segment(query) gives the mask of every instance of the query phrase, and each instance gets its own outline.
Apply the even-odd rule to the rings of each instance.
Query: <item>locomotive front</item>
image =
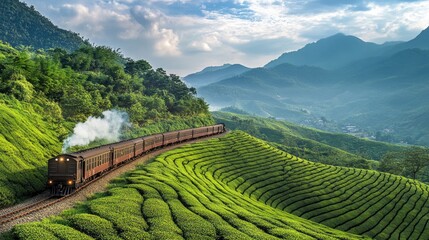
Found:
[[[54,195],[61,196],[66,195],[73,191],[77,187],[80,182],[81,177],[79,171],[79,157],[71,155],[64,154],[55,157],[48,160],[48,185],[51,189],[51,193]]]

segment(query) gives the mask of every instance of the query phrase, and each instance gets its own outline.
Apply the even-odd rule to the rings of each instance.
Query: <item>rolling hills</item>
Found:
[[[425,239],[429,237],[426,227],[429,221],[428,186],[417,181],[375,171],[331,166],[307,161],[276,149],[264,142],[239,131],[234,131],[225,137],[188,145],[163,154],[147,165],[142,166],[111,183],[110,190],[97,196],[60,216],[38,222],[16,226],[12,234],[18,239],[56,239],[61,236],[73,236],[85,239],[97,238],[110,239],[156,238],[161,239],[353,239],[365,238],[386,239],[408,238],[413,239]]]
[[[377,163],[369,160],[381,160],[382,156],[388,152],[405,151],[408,147],[369,140],[356,137],[347,134],[327,132],[295,124],[285,121],[259,117],[218,111],[212,113],[216,121],[225,123],[229,130],[242,130],[258,138],[274,143],[279,148],[296,156],[309,160],[333,165],[364,168],[376,168]]]

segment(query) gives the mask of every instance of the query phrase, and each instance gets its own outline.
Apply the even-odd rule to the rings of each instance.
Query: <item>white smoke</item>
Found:
[[[90,117],[83,123],[78,123],[73,130],[73,134],[64,141],[62,149],[63,153],[65,153],[67,149],[73,146],[81,145],[86,145],[95,140],[104,139],[108,140],[110,142],[118,141],[121,135],[121,129],[125,126],[129,126],[128,115],[126,112],[122,112],[117,110],[110,110],[102,112],[103,117]]]

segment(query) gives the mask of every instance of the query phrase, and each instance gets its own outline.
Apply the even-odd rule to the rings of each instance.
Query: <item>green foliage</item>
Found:
[[[52,232],[58,239],[65,240],[73,240],[77,239],[82,240],[90,240],[95,239],[74,229],[68,226],[63,225],[49,222],[45,223],[42,223],[41,226],[46,229]]]
[[[39,239],[50,240],[55,240],[59,239],[59,238],[49,231],[48,231],[44,228],[43,228],[41,223],[30,223],[28,224],[20,225],[16,225],[14,228],[14,233],[18,239],[41,240]]]
[[[39,105],[22,102],[0,95],[0,167],[0,207],[11,204],[25,196],[30,196],[36,192],[45,188],[45,184],[47,172],[46,165],[46,160],[60,151],[60,143],[58,139],[61,127],[52,122],[44,120],[43,111],[38,110],[44,106],[43,102]]]
[[[115,235],[118,234],[113,227],[113,224],[105,219],[102,218],[95,215],[89,214],[76,214],[68,219],[73,227],[82,232],[97,239],[121,239]]]
[[[195,89],[189,88],[174,74],[169,75],[162,69],[154,69],[144,60],[125,59],[119,51],[103,46],[93,46],[85,45],[71,53],[58,49],[53,49],[46,52],[33,52],[28,49],[16,50],[6,44],[0,43],[0,52],[2,57],[0,61],[0,92],[14,97],[19,100],[30,102],[37,95],[57,103],[61,106],[61,114],[66,120],[74,122],[84,120],[89,116],[97,116],[104,110],[112,108],[118,108],[128,112],[134,124],[143,125],[151,121],[157,121],[175,116],[210,116],[207,104],[201,99],[195,96]]]
[[[18,46],[22,45],[27,46],[31,46],[37,49],[41,48],[46,49],[58,47],[62,47],[71,50],[77,49],[79,46],[84,44],[84,42],[78,34],[60,29],[52,24],[48,19],[44,17],[31,6],[31,7],[17,0],[3,0],[0,9],[0,31],[2,34],[2,40],[10,43],[14,46]]]
[[[92,200],[88,205],[90,211],[112,222],[116,229],[120,231],[120,236],[134,236],[138,238],[137,236],[141,236],[140,238],[146,238],[150,235],[143,230],[149,228],[145,220],[141,215],[141,204],[144,202],[142,197],[134,188],[115,188],[108,191],[112,195]],[[125,202],[123,196],[127,197]]]
[[[217,122],[224,122],[229,129],[236,130],[242,130],[256,137],[269,141],[278,148],[297,156],[310,160],[333,165],[362,168],[377,168],[378,163],[370,159],[379,160],[387,152],[407,149],[407,147],[362,139],[344,134],[330,133],[306,127],[299,126],[285,121],[279,121],[273,119],[222,112],[214,112],[213,115]]]
[[[388,172],[399,175],[403,175],[403,176],[421,180],[427,182],[429,181],[429,149],[420,147],[412,147],[406,151],[400,152],[389,152],[384,155],[381,161],[379,169],[381,171]]]

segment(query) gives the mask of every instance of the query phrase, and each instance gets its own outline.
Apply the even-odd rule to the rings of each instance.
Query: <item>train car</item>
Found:
[[[63,154],[48,160],[48,185],[51,189],[51,194],[60,196],[65,195],[72,191],[74,188],[78,187],[81,182],[82,178],[81,165],[82,160],[79,155],[69,154]]]
[[[104,147],[97,148],[84,151],[67,154],[63,154],[55,157],[48,160],[48,186],[51,187],[51,191],[53,195],[60,196],[69,194],[72,190],[83,184],[86,180],[99,173],[108,169],[109,168],[111,156],[109,147],[104,146]]]
[[[168,145],[173,144],[179,142],[179,139],[180,131],[174,131],[172,132],[168,132],[163,134],[164,139],[163,144],[164,145]]]
[[[192,135],[193,131],[192,129],[184,129],[186,130],[181,130],[179,134],[179,140],[180,142],[185,141],[192,139]]]
[[[216,124],[218,125],[214,125],[213,128],[213,134],[219,134],[224,132],[225,131],[225,127],[224,124]]]
[[[137,156],[141,155],[144,151],[144,142],[142,138],[138,138],[134,140],[135,146],[135,156]]]
[[[208,131],[209,127],[201,127],[193,129],[193,138],[198,138],[203,137],[208,135]]]
[[[157,135],[153,135],[145,137],[142,138],[144,143],[143,144],[144,148],[144,152],[147,152],[156,148],[164,145],[164,138],[163,134],[155,134]]]
[[[122,163],[123,162],[133,158],[136,156],[136,145],[138,142],[138,140],[130,140],[128,141],[121,142],[114,144],[111,145],[111,146],[113,153],[113,166],[115,166]]]
[[[79,153],[83,161],[82,168],[83,182],[87,180],[91,179],[99,175],[103,172],[108,170],[112,165],[112,152],[109,146],[105,146],[93,149]]]

